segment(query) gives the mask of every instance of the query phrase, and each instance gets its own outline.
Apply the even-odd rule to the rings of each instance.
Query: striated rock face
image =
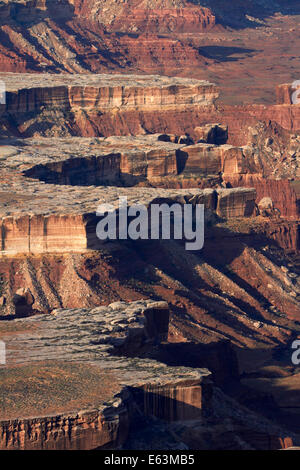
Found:
[[[0,62],[3,70],[15,72],[40,71],[73,72],[78,73],[129,70],[134,72],[137,68],[145,72],[153,70],[157,72],[178,67],[187,63],[203,65],[211,61],[202,56],[197,47],[175,38],[161,38],[154,34],[175,29],[181,31],[211,29],[214,25],[214,17],[209,9],[196,6],[188,8],[170,6],[168,13],[158,7],[155,14],[155,8],[139,5],[129,5],[133,15],[132,20],[129,19],[128,4],[117,2],[106,5],[106,1],[97,2],[59,0],[45,1],[4,1],[0,2]],[[126,31],[126,22],[128,26],[128,33],[136,32],[134,38],[131,33],[123,35],[108,33],[108,29],[112,31]],[[151,32],[151,38],[147,39],[145,31]],[[136,18],[138,27],[133,26]],[[115,18],[115,25],[111,24]],[[138,34],[140,39],[136,41]]]
[[[0,130],[2,133],[26,136],[48,135],[52,136],[73,135],[90,136],[131,135],[162,132],[180,135],[186,132],[197,141],[219,144],[226,144],[228,127],[228,144],[242,146],[248,144],[253,137],[249,137],[249,127],[254,127],[260,136],[273,134],[273,138],[293,148],[292,134],[300,129],[300,107],[296,105],[274,105],[270,106],[258,105],[230,106],[222,105],[214,106],[219,93],[217,88],[209,82],[179,78],[169,78],[157,76],[114,75],[113,81],[109,75],[56,75],[54,80],[50,74],[36,75],[26,74],[27,79],[17,73],[12,75],[0,73],[0,79],[6,83],[7,93],[7,106],[0,105],[0,113],[2,117]],[[265,130],[259,130],[258,121],[265,122]],[[212,126],[210,122],[221,122],[223,126]],[[273,151],[277,150],[271,145]]]
[[[139,150],[121,153],[121,165],[120,167],[122,180],[126,181],[126,176],[130,175],[148,179],[153,179],[171,175],[177,175],[177,152],[174,148],[168,149],[167,146],[162,146],[162,148],[158,149],[153,148],[145,151]],[[130,182],[130,177],[128,181]]]
[[[300,236],[299,223],[297,218],[295,221],[291,220],[276,221],[272,221],[269,225],[266,230],[266,234],[270,240],[274,239],[279,246],[286,250],[294,250],[299,251],[300,241]]]
[[[203,126],[213,122],[219,122],[228,127],[228,142],[232,145],[245,146],[249,141],[249,127],[256,128],[260,121],[267,127],[275,129],[277,124],[277,130],[281,135],[284,131],[289,131],[295,133],[300,130],[300,106],[291,104],[287,105],[285,104],[265,105],[259,104],[237,105],[231,106],[226,104],[218,103],[218,107],[208,108],[206,114],[198,115],[196,120],[196,114],[191,114],[191,122],[195,124],[193,130],[189,122],[186,129],[192,136],[197,137],[195,126]],[[281,126],[282,130],[278,131]]]
[[[48,217],[39,215],[35,216],[22,216],[19,218],[11,217],[2,219],[1,224],[2,237],[1,241],[2,251],[6,253],[24,253],[28,252],[41,253],[47,251],[64,251],[67,245],[71,251],[76,251],[85,250],[87,245],[86,238],[86,227],[85,217],[81,215],[52,215]]]
[[[0,450],[85,450],[94,449],[100,447],[119,447],[127,438],[126,430],[129,426],[128,411],[124,405],[114,409],[106,409],[102,412],[98,410],[84,411],[72,414],[71,413],[48,417],[10,420],[2,421],[0,425],[2,438],[0,441]]]
[[[55,81],[51,74],[35,75],[26,75],[27,85],[23,75],[16,74],[10,75],[0,73],[0,78],[6,85],[6,105],[0,105],[0,111],[3,119],[13,120],[20,133],[24,135],[44,134],[55,135],[58,125],[62,126],[59,135],[63,132],[73,135],[79,133],[83,136],[96,135],[113,135],[146,133],[142,129],[142,119],[151,120],[154,113],[160,119],[156,112],[167,113],[184,114],[191,110],[197,110],[202,107],[212,106],[218,95],[218,91],[214,84],[204,81],[154,76],[117,75],[64,75],[56,76]],[[47,129],[37,125],[32,126],[33,112],[37,124],[40,120],[45,120],[47,114]],[[117,130],[119,122],[124,122]],[[113,125],[114,131],[110,130]]]
[[[189,33],[194,32],[196,33],[211,30],[215,25],[216,21],[215,17],[209,9],[185,4],[183,8],[144,9],[139,7],[132,9],[127,16],[125,10],[123,15],[113,20],[107,27],[108,30],[113,31],[135,32],[148,31],[158,33],[163,33],[178,32],[182,33],[187,32]]]
[[[143,411],[146,416],[153,416],[166,421],[184,421],[188,420],[201,419],[203,412],[209,405],[211,393],[211,384],[200,384],[196,381],[187,380],[187,381],[182,380],[178,383],[171,383],[166,386],[154,385],[145,385],[142,391],[138,391],[134,390],[134,396],[136,403],[142,407]]]
[[[193,141],[183,136],[172,138],[179,143],[170,142],[172,136],[154,134],[134,138],[130,137],[112,137],[105,139],[61,139],[55,141],[59,149],[54,146],[54,140],[46,139],[31,141],[27,140],[28,146],[13,150],[13,146],[7,148],[7,152],[16,152],[15,162],[16,166],[21,159],[26,160],[21,166],[26,177],[36,178],[47,183],[84,186],[89,185],[118,184],[122,182],[128,185],[148,180],[153,184],[157,184],[165,178],[180,175],[181,179],[196,178],[218,177],[222,174],[224,179],[233,175],[255,172],[256,168],[254,154],[252,150],[226,145],[219,145],[200,143],[193,145]],[[44,147],[44,152],[38,160],[34,149],[38,142],[42,143]],[[79,153],[77,147],[79,142],[81,147]],[[5,157],[5,148],[1,152]],[[13,162],[11,158],[6,162]]]
[[[300,107],[296,105],[276,105],[270,106],[256,105],[234,106],[215,106],[215,101],[218,97],[218,90],[214,85],[203,81],[153,76],[125,76],[115,75],[113,80],[107,75],[56,76],[54,81],[50,74],[34,76],[28,74],[27,85],[23,76],[0,74],[0,79],[7,83],[7,106],[0,105],[2,120],[1,127],[10,129],[14,128],[13,132],[23,136],[44,135],[79,135],[83,136],[140,134],[147,132],[154,133],[163,131],[179,135],[187,131],[194,139],[210,143],[225,144],[227,137],[226,127],[214,127],[209,123],[219,121],[228,126],[229,144],[234,145],[242,145],[249,144],[249,127],[256,127],[259,120],[266,123],[264,133],[275,136],[277,132],[282,143],[287,141],[287,132],[294,132],[300,128]],[[292,150],[293,143],[288,144]],[[64,85],[68,79],[68,86]]]
[[[120,181],[121,173],[125,169],[121,163],[122,158],[120,154],[111,153],[104,156],[100,156],[94,155],[87,158],[82,157],[72,158],[65,160],[37,165],[26,171],[26,176],[39,179],[48,183],[66,185],[79,185],[86,186],[104,184],[115,184]]]
[[[223,174],[224,178],[228,175],[235,175],[245,173],[250,170],[251,158],[247,158],[247,155],[244,155],[242,148],[235,147],[228,145],[214,145],[201,143],[182,148],[178,159],[179,161],[179,166],[184,168],[182,172],[186,175],[199,175],[203,176]]]
[[[254,211],[256,195],[256,191],[254,189],[246,188],[243,192],[240,188],[236,188],[231,190],[218,189],[217,192],[218,196],[217,203],[217,214],[222,217],[226,218],[237,217],[245,216],[246,217],[253,215]]]
[[[131,0],[123,2],[119,0],[108,1],[106,0],[98,0],[92,3],[86,0],[79,2],[76,0],[71,0],[75,8],[75,14],[88,17],[105,25],[107,30],[112,31],[132,32],[149,31],[158,33],[175,32],[197,32],[212,29],[215,25],[215,18],[210,9],[202,7],[201,5],[192,5],[184,1],[178,0],[173,1],[169,0],[165,1],[151,1]]]
[[[1,74],[1,79],[6,82],[7,100],[6,111],[11,113],[16,112],[23,113],[35,110],[42,106],[65,108],[79,107],[83,109],[90,108],[98,108],[102,111],[118,108],[143,110],[143,108],[154,108],[166,106],[168,108],[200,104],[212,104],[218,96],[218,91],[214,85],[206,81],[193,80],[181,78],[172,78],[157,76],[112,75],[62,75],[54,77],[49,74],[37,75]]]

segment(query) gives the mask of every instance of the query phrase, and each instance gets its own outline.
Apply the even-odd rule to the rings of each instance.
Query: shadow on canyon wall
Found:
[[[184,250],[184,242],[172,240],[143,240],[132,241],[128,240],[112,242],[100,242],[95,235],[95,226],[97,222],[93,217],[87,225],[87,244],[89,249],[98,249],[106,243],[114,243],[129,252],[131,259],[139,260],[146,266],[151,266],[151,273],[145,273],[140,269],[130,269],[130,277],[132,282],[137,285],[142,282],[148,285],[160,284],[161,279],[155,274],[155,270],[163,273],[180,284],[174,291],[174,295],[178,295],[181,299],[191,300],[196,307],[211,312],[217,312],[226,323],[226,318],[232,309],[228,304],[229,301],[238,311],[242,310],[254,321],[262,320],[268,323],[259,310],[234,294],[223,292],[221,285],[211,285],[199,274],[196,278],[197,266],[208,264],[220,275],[230,279],[233,283],[257,301],[263,309],[269,309],[272,305],[269,299],[260,291],[252,285],[243,277],[229,268],[232,262],[242,255],[246,247],[257,249],[266,245],[270,245],[276,248],[280,248],[279,243],[263,234],[253,236],[253,234],[239,236],[238,234],[224,227],[214,227],[208,233],[202,250],[193,252]],[[184,305],[178,306],[172,305],[173,311],[179,317],[183,317],[189,313]],[[242,328],[240,322],[230,317],[231,327],[236,321],[236,329]],[[251,329],[243,325],[243,335],[251,335]],[[276,263],[269,253],[264,252],[265,257]],[[176,261],[176,257],[181,258],[180,265]],[[143,295],[150,294],[141,288]],[[211,292],[214,296],[207,295],[203,292]],[[233,340],[235,339],[228,333],[228,337]]]
[[[120,172],[119,162],[120,154],[107,154],[107,163],[103,157],[92,156],[90,157],[78,157],[58,162],[46,164],[37,165],[24,172],[25,176],[39,180],[49,184],[79,186],[104,186],[131,187],[142,183],[146,186],[148,181],[146,177]],[[109,164],[109,158],[116,159],[116,167],[113,171]]]

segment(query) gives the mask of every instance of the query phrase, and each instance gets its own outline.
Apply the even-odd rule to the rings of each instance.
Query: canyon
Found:
[[[274,104],[276,84],[291,83],[298,79],[299,60],[298,55],[299,33],[298,28],[300,8],[299,1],[253,2],[241,2],[217,1],[188,2],[181,0],[172,1],[108,0],[91,1],[43,0],[18,1],[4,0],[0,2],[0,59],[1,71],[9,72],[68,73],[150,73],[210,80],[220,86],[226,104],[253,103]]]
[[[1,336],[6,339],[8,349],[6,375],[1,381],[1,390],[4,394],[0,418],[1,433],[0,448],[29,450],[40,449],[66,449],[115,448],[124,444],[132,433],[131,425],[138,408],[145,417],[152,416],[164,423],[166,434],[163,442],[168,446],[176,445],[176,439],[189,443],[189,423],[193,423],[205,442],[207,431],[201,431],[208,412],[210,432],[218,439],[220,433],[216,403],[222,399],[222,392],[214,387],[206,368],[169,367],[146,355],[167,337],[169,313],[167,302],[137,301],[132,303],[116,302],[108,306],[91,309],[55,309],[50,316],[35,316],[12,324],[8,322],[1,322]],[[253,413],[249,415],[244,408],[233,401],[228,401],[226,413],[235,412],[223,427],[223,433],[230,429],[238,436],[240,421],[248,421],[244,441],[240,441],[240,448],[250,449],[254,446],[271,449],[299,443],[296,436],[287,436],[277,427]],[[12,386],[15,380],[25,384],[32,372],[36,381],[47,380],[47,395],[36,395],[34,387],[29,402],[28,397],[4,393],[7,387]],[[53,409],[47,405],[55,390],[63,390],[67,383],[71,400],[67,400],[65,395],[61,396]],[[87,383],[90,390],[85,399],[93,402],[89,406],[82,400],[78,386]],[[260,425],[261,433],[256,436],[256,425]],[[178,436],[172,439],[173,427]],[[179,433],[178,425],[184,426]],[[108,384],[113,380],[114,386]]]
[[[283,449],[300,446],[298,397],[300,386],[299,367],[291,361],[293,342],[299,337],[300,299],[299,217],[300,105],[293,100],[298,67],[300,2],[236,2],[168,0],[53,0],[1,0],[0,9],[0,101],[0,340],[6,344],[6,364],[0,364],[0,446],[1,450],[148,449],[184,450]],[[99,239],[96,233],[99,220],[98,207],[109,207],[108,212],[118,215],[120,197],[126,198],[130,210],[142,204],[149,212],[154,204],[204,206],[204,247],[200,250],[186,251],[184,239]]]

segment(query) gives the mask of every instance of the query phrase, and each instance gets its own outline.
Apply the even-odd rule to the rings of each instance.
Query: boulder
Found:
[[[264,197],[259,201],[258,206],[259,210],[261,215],[265,216],[269,216],[273,214],[274,210],[274,205],[272,199],[269,197]]]
[[[202,126],[198,126],[194,128],[194,133],[196,137],[198,143],[207,143],[219,145],[226,143],[228,138],[228,126],[219,124],[207,124]]]
[[[35,300],[29,288],[19,288],[15,293],[13,297],[13,303],[15,307],[16,316],[17,315],[25,315],[29,314],[32,310],[32,304],[33,306]]]

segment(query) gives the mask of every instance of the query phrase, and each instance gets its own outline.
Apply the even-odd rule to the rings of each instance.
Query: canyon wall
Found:
[[[147,151],[139,150],[132,152],[123,152],[121,155],[121,163],[120,168],[122,181],[126,181],[126,179],[130,182],[130,178],[126,178],[131,175],[140,178],[150,179],[161,178],[170,175],[177,175],[178,171],[178,162],[176,149],[170,150],[161,148],[163,149],[155,149]]]
[[[172,90],[169,96],[167,90],[163,96],[158,92],[154,93],[155,99],[145,96],[140,91],[140,97],[134,98],[126,102],[126,95],[116,91],[115,98],[108,99],[103,96],[101,106],[97,104],[100,97],[99,90],[93,86],[85,91],[74,88],[68,97],[67,90],[59,87],[55,89],[37,90],[37,97],[30,98],[31,91],[20,91],[18,95],[8,93],[8,104],[6,111],[0,104],[0,111],[3,123],[10,127],[13,133],[25,137],[44,135],[80,135],[84,137],[120,135],[135,135],[143,133],[153,133],[162,132],[178,135],[187,133],[197,140],[197,132],[194,128],[215,122],[221,123],[228,126],[228,145],[242,146],[247,144],[249,133],[249,127],[255,127],[258,121],[268,122],[273,121],[289,131],[296,132],[300,130],[300,105],[275,105],[266,107],[262,105],[230,106],[215,107],[213,103],[217,97],[216,89],[207,90],[203,95],[203,90],[195,88],[190,96],[184,96],[179,87],[176,91],[181,95],[176,102]],[[29,112],[35,112],[37,121],[47,117],[47,124],[42,129],[37,122],[32,122]],[[59,114],[53,110],[60,108]],[[61,128],[58,134],[57,125]],[[137,93],[132,91],[133,96]]]
[[[95,249],[100,248],[103,244],[96,238],[96,226],[99,220],[95,215],[86,213],[78,214],[57,214],[45,215],[39,214],[2,217],[1,224],[1,254],[32,253],[82,251],[90,248]],[[190,195],[183,190],[178,192],[178,197],[182,200],[184,196],[200,203],[204,203],[206,208],[216,212],[221,217],[248,217],[253,214],[255,203],[255,190],[246,188],[226,189],[197,191]],[[173,196],[171,192],[168,198],[168,191],[164,191],[163,197],[171,203]],[[157,197],[153,196],[153,202],[157,201]],[[175,197],[172,202],[177,202]]]
[[[129,426],[129,421],[128,410],[122,400],[122,405],[117,408],[109,408],[102,410],[85,411],[78,413],[36,418],[20,419],[1,421],[0,426],[1,431],[0,446],[0,450],[85,450],[94,449],[99,447],[110,448],[114,448],[118,447],[126,440]]]
[[[294,132],[300,129],[300,106],[296,104],[256,105],[244,105],[238,106],[214,105],[220,93],[214,85],[203,81],[174,78],[165,79],[158,76],[113,75],[110,79],[108,75],[55,76],[55,81],[49,73],[42,76],[26,74],[26,84],[24,76],[18,75],[0,74],[0,79],[6,82],[7,92],[6,106],[0,105],[1,122],[15,127],[20,135],[27,137],[35,135],[57,135],[58,129],[66,135],[96,136],[122,135],[163,132],[179,135],[184,132],[190,134],[195,140],[199,139],[198,127],[215,122],[228,126],[228,144],[241,146],[247,144],[249,136],[249,127],[255,127],[258,121],[278,123],[285,130]],[[48,123],[42,128],[32,121],[33,112],[37,121],[42,120]]]
[[[175,70],[180,65],[190,64],[202,66],[212,61],[203,57],[197,47],[190,43],[175,37],[161,37],[160,34],[166,32],[199,31],[208,30],[214,27],[215,19],[211,11],[200,6],[182,5],[175,6],[170,4],[169,9],[157,5],[148,7],[137,2],[130,5],[118,0],[114,2],[100,1],[43,0],[39,1],[5,1],[0,1],[0,62],[2,69],[8,72],[60,72],[78,73],[126,71],[136,72],[137,71],[162,73],[171,69]]]
[[[208,383],[206,384],[200,384],[196,381],[187,380],[187,381],[182,380],[177,384],[172,383],[162,386],[154,384],[145,385],[138,390],[133,390],[135,401],[142,409],[145,416],[153,416],[166,421],[175,421],[184,420],[201,419],[202,413],[210,407],[212,385]]]
[[[80,157],[67,160],[43,164],[45,165],[36,165],[25,172],[26,177],[35,178],[52,184],[71,185],[79,185],[88,186],[104,184],[115,184],[120,181],[121,171],[128,170],[120,163],[124,160],[119,153],[114,153],[103,156],[93,156],[89,158]],[[156,165],[158,164],[156,160]]]
[[[272,200],[275,208],[279,209],[280,213],[282,217],[292,217],[296,219],[299,217],[299,207],[297,194],[288,180],[276,180],[262,177],[258,175],[245,174],[243,175],[224,175],[224,180],[229,183],[234,187],[252,187],[256,189],[257,199],[256,197],[257,204],[263,197],[270,197]]]
[[[0,79],[6,84],[6,105],[0,105],[1,124],[8,122],[13,123],[17,131],[23,136],[38,135],[56,135],[60,125],[59,134],[88,136],[95,135],[134,135],[144,133],[149,126],[155,125],[160,131],[165,123],[179,121],[175,128],[181,130],[188,114],[214,105],[219,93],[215,85],[205,81],[155,76],[117,75],[56,75],[54,80],[53,75],[47,74],[40,75],[0,74]],[[41,119],[46,123],[42,127],[38,124]],[[32,122],[33,114],[37,122]]]
[[[37,253],[41,253],[45,251],[64,251],[68,245],[68,250],[75,251],[85,250],[87,246],[86,231],[86,223],[84,215],[76,215],[67,214],[63,215],[52,215],[48,216],[38,215],[26,215],[18,217],[13,216],[1,220],[1,243],[2,251],[6,253],[27,253],[32,252]]]
[[[207,114],[202,114],[198,113],[197,122],[195,113],[191,115],[192,124],[188,123],[186,131],[191,133],[191,135],[196,137],[194,129],[191,129],[191,125],[197,126],[215,122],[219,122],[228,126],[228,144],[242,146],[247,144],[249,133],[249,127],[255,127],[258,121],[263,121],[267,123],[272,121],[278,124],[287,130],[295,132],[300,130],[300,106],[293,104],[279,104],[266,106],[259,104],[240,105],[232,106],[218,104],[217,108],[207,108]]]
[[[171,78],[158,76],[112,75],[99,74],[95,75],[66,75],[52,76],[48,74],[38,75],[32,75],[28,74],[24,77],[19,74],[8,75],[0,74],[1,79],[6,83],[6,105],[1,105],[1,111],[9,113],[25,113],[37,110],[42,107],[53,109],[59,108],[69,110],[76,108],[98,110],[102,112],[113,111],[117,109],[121,111],[134,110],[139,111],[155,109],[168,110],[192,106],[213,104],[219,95],[217,87],[207,81],[191,80],[180,78]]]
[[[178,167],[183,169],[180,173],[189,176],[196,175],[200,176],[217,175],[221,173],[225,176],[246,173],[251,163],[251,158],[247,159],[243,152],[243,148],[236,147],[229,145],[218,145],[199,143],[198,144],[185,147],[178,151]]]

